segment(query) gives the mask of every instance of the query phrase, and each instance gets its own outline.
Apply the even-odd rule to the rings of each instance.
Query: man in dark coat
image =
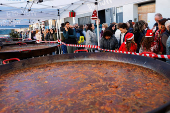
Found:
[[[77,44],[76,37],[76,33],[75,29],[70,28],[70,23],[69,22],[65,22],[65,30],[63,31],[63,35],[65,39],[66,44]],[[70,53],[74,53],[74,52],[76,49],[76,47],[73,47],[67,46],[67,52]]]

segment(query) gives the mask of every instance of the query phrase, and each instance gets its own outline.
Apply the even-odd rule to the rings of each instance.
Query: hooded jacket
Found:
[[[111,34],[115,34],[115,33],[117,29],[115,24],[112,24],[106,29],[109,30],[113,33]],[[115,30],[114,30],[111,28],[115,25]]]
[[[97,45],[98,41],[97,43],[97,37],[95,32],[90,30],[88,30],[86,34],[86,45]]]
[[[100,41],[100,48],[105,49],[113,50],[118,49],[118,42],[115,36],[113,36],[109,39],[102,38]]]

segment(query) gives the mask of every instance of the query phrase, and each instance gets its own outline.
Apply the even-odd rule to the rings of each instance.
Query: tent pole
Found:
[[[100,45],[99,32],[99,23],[98,25],[99,21],[99,17],[97,20],[97,33],[98,45],[99,47]],[[95,4],[97,13],[97,18],[98,16],[98,0],[96,0]],[[98,46],[98,50],[100,49]]]
[[[59,35],[60,45],[61,45],[61,39],[60,26],[59,28],[58,26]],[[59,20],[58,24],[59,22],[59,26],[61,25],[60,22],[60,10],[58,8],[58,14]],[[61,46],[59,46],[59,54],[62,54],[61,47]]]
[[[59,38],[58,29],[59,28],[58,23],[56,18],[56,26],[57,34],[57,38]]]

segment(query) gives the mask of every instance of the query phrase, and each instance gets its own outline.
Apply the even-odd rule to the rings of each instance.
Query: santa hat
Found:
[[[147,30],[147,32],[145,36],[146,37],[153,37],[154,35],[152,30]]]
[[[134,37],[133,33],[127,33],[125,37],[125,41],[128,40],[132,40]]]
[[[135,25],[135,22],[132,22],[132,25]]]
[[[94,9],[91,19],[94,20],[98,19],[97,15],[97,11],[95,10]]]

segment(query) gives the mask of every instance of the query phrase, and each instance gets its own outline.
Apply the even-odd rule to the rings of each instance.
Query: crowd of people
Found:
[[[103,49],[115,50],[140,53],[146,52],[149,53],[154,53],[162,55],[166,55],[164,54],[170,55],[170,19],[163,18],[161,14],[157,13],[155,16],[155,21],[157,22],[153,25],[153,29],[148,27],[148,23],[142,20],[139,21],[135,23],[136,22],[129,21],[125,23],[116,23],[114,22],[109,25],[106,23],[100,24],[100,20],[94,24],[91,23],[86,25],[82,25],[78,26],[78,24],[70,25],[70,23],[68,22],[62,23],[61,26],[60,30],[60,34],[57,34],[57,29],[48,29],[31,31],[31,32],[20,33],[20,37],[26,39],[24,38],[29,38],[33,40],[51,41],[55,41],[59,39],[63,42],[67,44],[71,44],[92,45],[96,45],[96,47],[99,43],[100,48]],[[86,49],[90,52],[95,52],[96,49],[92,48],[79,48],[62,45],[62,50],[63,54],[69,53],[73,53],[77,49]],[[97,32],[97,23],[99,27],[99,36],[98,35]],[[99,37],[100,42],[98,42],[98,38]]]
[[[31,39],[33,40],[48,41],[56,41],[57,39],[57,30],[55,29],[47,29],[41,30],[43,29],[40,30],[36,29],[38,30],[31,31],[30,36]]]
[[[18,32],[19,36],[19,38],[26,39],[38,40],[43,41],[56,41],[57,39],[57,30],[55,29],[46,29],[42,30],[41,28],[41,30],[37,29],[31,31],[27,31],[23,32],[24,31]]]
[[[150,52],[162,55],[169,54],[170,54],[169,45],[170,47],[170,37],[169,39],[170,33],[170,19],[163,18],[161,14],[159,13],[155,15],[155,19],[156,23],[153,25],[153,29],[148,27],[148,23],[142,20],[139,21],[135,23],[136,22],[129,21],[126,23],[112,23],[109,25],[105,23],[101,25],[99,20],[99,29],[100,37],[99,35],[100,41],[100,48],[104,49],[115,50],[131,52],[141,53],[145,52],[149,53]],[[84,38],[84,45],[98,45],[97,30],[97,22],[94,24],[80,25],[76,24],[72,26],[69,22],[64,22],[66,23],[62,23],[61,28],[62,35],[61,35],[63,40],[61,40],[67,44],[78,44],[79,39],[83,36]],[[63,53],[73,53],[76,48],[77,47],[62,47]],[[90,52],[94,52],[95,50],[96,49],[86,48]]]

